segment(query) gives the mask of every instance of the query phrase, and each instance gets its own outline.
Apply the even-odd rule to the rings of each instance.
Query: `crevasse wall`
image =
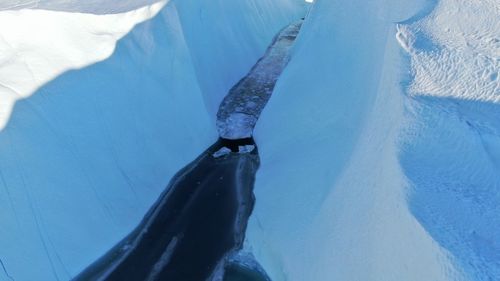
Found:
[[[415,122],[409,113],[407,90],[408,81],[412,79],[409,57],[398,41],[396,23],[414,21],[426,16],[433,8],[433,1],[339,1],[317,0],[298,38],[291,62],[281,77],[270,101],[257,124],[256,137],[262,162],[257,178],[255,190],[257,201],[249,226],[246,245],[263,265],[274,281],[333,280],[462,280],[464,276],[453,255],[428,230],[407,200],[414,185],[408,178],[410,169],[402,164],[403,137],[409,125]],[[430,152],[404,161],[410,163],[437,152]],[[418,138],[419,134],[414,131],[410,138]]]
[[[279,30],[289,23],[297,20],[305,14],[305,3],[301,0],[278,0],[226,1],[186,0],[175,2],[180,16],[180,20],[193,61],[201,89],[204,94],[208,110],[211,115],[215,116],[221,101],[233,85],[243,78],[261,56]]]
[[[96,2],[96,14],[88,14],[39,10],[1,11],[0,19],[0,159],[0,258],[6,270],[0,269],[0,280],[68,280],[110,248],[135,226],[176,171],[191,160],[216,138],[214,125],[216,105],[230,87],[243,75],[264,52],[276,32],[301,15],[303,3],[290,0],[212,1],[192,0],[162,2],[123,14],[97,15],[102,7]],[[88,2],[84,11],[90,10]]]

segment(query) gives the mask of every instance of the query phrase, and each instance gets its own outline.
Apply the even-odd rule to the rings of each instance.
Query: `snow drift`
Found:
[[[256,128],[256,137],[262,161],[256,184],[256,207],[249,226],[247,247],[254,253],[274,280],[493,280],[499,276],[499,192],[500,183],[498,82],[499,60],[497,5],[493,1],[442,1],[438,3],[421,1],[334,1],[318,0],[299,36],[294,54]]]
[[[498,78],[500,67],[500,23],[498,19],[499,8],[498,1],[459,1],[441,0],[430,16],[416,23],[399,26],[398,38],[410,57],[413,79],[408,88],[409,101],[407,105],[409,122],[402,134],[401,151],[399,157],[402,168],[410,184],[409,205],[413,214],[437,243],[448,251],[461,271],[468,280],[494,280],[500,277],[500,86]]]
[[[71,1],[41,1],[38,7],[61,11],[35,10],[0,11],[0,257],[6,272],[0,272],[0,280],[68,280],[106,251],[133,229],[176,171],[216,139],[215,120],[216,106],[230,87],[240,79],[263,53],[277,31],[300,16],[303,11],[302,1],[283,0],[221,1],[178,1],[160,2],[134,10],[148,1],[125,1],[110,15],[97,15],[105,12],[111,1],[95,1],[73,6]],[[79,12],[95,12],[91,14],[66,12],[69,5]]]

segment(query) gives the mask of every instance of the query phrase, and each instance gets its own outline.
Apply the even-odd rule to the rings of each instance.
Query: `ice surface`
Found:
[[[299,21],[288,26],[279,33],[267,51],[264,57],[261,58],[247,75],[238,82],[229,92],[222,102],[217,114],[217,127],[220,137],[227,139],[239,139],[252,137],[254,127],[262,111],[270,97],[277,81],[280,75],[290,59],[290,53],[294,42],[299,32],[303,21]]]

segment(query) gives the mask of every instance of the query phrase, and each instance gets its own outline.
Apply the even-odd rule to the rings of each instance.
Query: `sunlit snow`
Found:
[[[4,129],[16,100],[29,97],[39,88],[49,81],[69,70],[81,68],[103,60],[109,57],[114,51],[117,41],[130,31],[137,24],[151,18],[167,3],[163,1],[151,6],[122,14],[118,14],[98,16],[90,14],[76,14],[72,13],[35,10],[0,11],[0,130]]]

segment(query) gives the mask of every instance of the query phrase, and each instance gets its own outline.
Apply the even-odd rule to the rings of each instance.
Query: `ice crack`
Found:
[[[14,281],[16,280],[9,274],[5,265],[2,259],[0,257],[0,265],[2,268],[5,275],[9,280]]]

